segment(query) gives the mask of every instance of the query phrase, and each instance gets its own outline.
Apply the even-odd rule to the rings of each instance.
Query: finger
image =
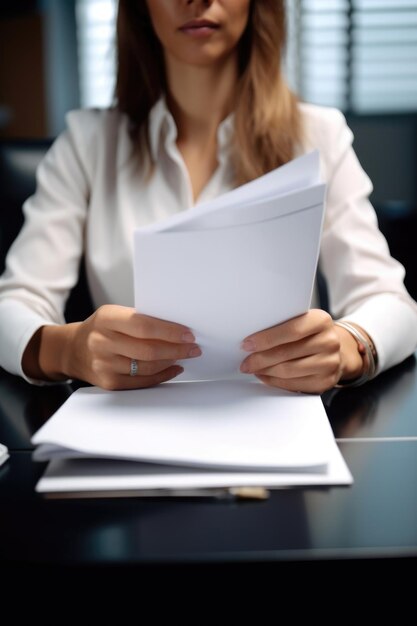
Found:
[[[172,343],[191,343],[195,342],[195,337],[191,330],[186,326],[145,315],[138,313],[134,308],[115,306],[104,306],[97,310],[96,315],[98,322],[111,329],[132,337],[146,339],[157,339]]]
[[[167,369],[175,364],[175,361],[171,360],[151,361],[137,361],[137,375],[144,376],[151,376]],[[120,375],[130,375],[130,371],[132,358],[127,358],[119,355],[115,355],[109,364],[113,372]]]
[[[255,352],[244,359],[241,365],[241,371],[248,373],[260,372],[265,369],[273,366],[314,356],[335,357],[340,360],[340,342],[336,332],[316,334],[299,341],[284,344],[265,351]]]
[[[257,375],[257,378],[267,385],[273,387],[295,392],[318,394],[322,394],[329,389],[333,388],[337,381],[333,376],[327,377],[308,376],[304,377],[287,379],[282,379],[272,376]]]
[[[104,378],[98,382],[98,385],[107,390],[128,390],[152,387],[170,380],[182,373],[184,369],[177,365],[175,365],[153,375],[145,376],[135,376],[114,374]]]
[[[202,353],[201,349],[195,344],[186,344],[180,345],[171,343],[145,340],[136,340],[131,346],[126,349],[126,356],[142,361],[153,361],[170,360],[174,361],[199,357]]]
[[[316,355],[284,362],[253,372],[257,375],[273,376],[282,379],[288,379],[312,376],[325,377],[332,375],[340,377],[341,373],[341,367],[340,356],[336,355]]]
[[[279,345],[297,341],[309,336],[323,331],[324,329],[333,327],[333,322],[331,317],[327,312],[316,309],[304,314],[272,327],[246,337],[242,344],[242,349],[250,352],[267,350]]]
[[[176,360],[192,358],[200,356],[202,352],[198,345],[194,343],[188,343],[178,344],[154,340],[139,339],[117,332],[113,332],[99,336],[95,343],[96,350],[102,353],[114,354],[118,354],[127,358],[147,361],[166,360],[176,361]],[[96,342],[100,342],[99,346]]]
[[[130,388],[131,381],[136,381],[136,385],[133,386],[133,388],[145,388],[154,386],[168,381],[182,373],[185,370],[181,366],[175,365],[153,375],[147,376],[137,376],[133,377],[129,375],[129,376],[123,378],[128,379],[126,383]]]

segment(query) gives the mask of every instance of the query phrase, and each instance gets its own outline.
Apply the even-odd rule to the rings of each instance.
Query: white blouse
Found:
[[[133,229],[188,209],[194,203],[188,172],[176,144],[176,125],[162,98],[150,113],[150,145],[155,167],[150,178],[133,155],[126,116],[114,110],[81,110],[68,113],[66,130],[57,138],[40,165],[37,174],[37,191],[24,204],[25,224],[8,253],[5,273],[0,278],[0,366],[27,379],[21,368],[22,355],[31,337],[44,324],[64,324],[63,310],[70,290],[77,282],[80,258],[85,253],[87,275],[93,302],[96,307],[110,303],[133,306]],[[306,135],[301,153],[318,148],[321,156],[322,178],[328,184],[325,216],[319,264],[327,283],[330,309],[334,319],[347,319],[360,325],[373,338],[378,354],[380,372],[400,362],[417,349],[417,305],[404,288],[404,267],[390,256],[387,244],[377,225],[376,215],[368,199],[373,186],[358,162],[352,146],[353,136],[342,114],[336,109],[300,104]],[[229,157],[230,140],[233,129],[233,116],[229,116],[218,128],[218,167],[199,197],[197,202],[209,200],[232,188],[232,172]],[[320,306],[316,288],[311,307]]]

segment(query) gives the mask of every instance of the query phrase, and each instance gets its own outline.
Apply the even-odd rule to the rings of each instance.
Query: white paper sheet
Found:
[[[190,489],[238,486],[258,486],[274,487],[312,485],[350,485],[353,479],[337,447],[320,396],[294,393],[270,389],[258,382],[214,381],[213,382],[169,383],[145,390],[109,392],[94,388],[82,388],[75,392],[48,422],[33,436],[32,441],[37,447],[34,453],[35,460],[51,460],[45,473],[36,486],[37,492],[94,492],[121,493],[159,489]]]
[[[31,439],[37,447],[33,456],[37,460],[84,455],[223,469],[270,470],[295,469],[324,470],[327,465],[332,434],[320,396],[292,393],[267,387],[259,382],[223,381],[186,383],[173,382],[147,389],[118,392],[105,391],[94,387],[78,389]]]
[[[274,196],[250,202],[245,199],[238,205],[219,210],[205,211],[200,214],[188,217],[187,221],[183,220],[182,224],[171,228],[162,229],[156,232],[166,233],[183,232],[199,232],[203,230],[218,230],[224,228],[232,228],[243,225],[269,221],[323,205],[324,201],[326,188],[324,184],[314,186],[292,192],[284,195]],[[149,233],[145,228],[141,231]]]
[[[195,232],[171,232],[149,233],[137,230],[135,234],[135,306],[138,311],[151,316],[183,324],[191,328],[203,353],[199,358],[181,361],[185,371],[178,380],[195,380],[244,377],[238,367],[247,354],[239,347],[246,336],[306,312],[310,305],[318,257],[322,222],[323,204],[271,220],[228,228]]]
[[[352,484],[353,478],[335,442],[329,448],[329,460],[326,473],[301,470],[297,472],[248,472],[202,471],[196,468],[182,468],[164,465],[155,465],[125,461],[94,459],[58,459],[50,462],[44,474],[36,486],[36,491],[40,493],[73,494],[89,493],[98,496],[136,495],[148,491],[154,495],[159,495],[158,490],[172,490],[177,495],[187,495],[187,490],[192,491],[195,496],[204,495],[193,490],[247,486],[262,486],[270,489],[279,488],[314,486],[346,486]],[[183,494],[178,492],[184,490]]]
[[[2,463],[5,463],[9,457],[8,449],[4,444],[0,444],[0,466],[4,464]]]
[[[221,226],[224,214],[232,214],[234,219],[240,219],[235,210],[240,214],[240,209],[243,205],[260,203],[285,196],[315,187],[320,184],[320,163],[319,152],[316,150],[299,157],[276,169],[256,179],[238,187],[208,202],[199,203],[185,212],[177,214],[166,220],[146,226],[142,230],[149,233],[176,230],[197,230],[203,228],[213,228]]]

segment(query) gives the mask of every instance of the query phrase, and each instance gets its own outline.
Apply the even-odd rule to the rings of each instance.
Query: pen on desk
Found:
[[[230,495],[231,496],[237,499],[254,500],[264,500],[268,499],[270,494],[269,490],[264,487],[254,486],[248,486],[246,487],[231,487],[227,490]]]
[[[264,487],[256,486],[242,486],[238,487],[230,487],[185,489],[183,490],[179,489],[170,491],[170,495],[175,497],[190,497],[211,498],[219,500],[265,500],[269,498],[269,490]]]

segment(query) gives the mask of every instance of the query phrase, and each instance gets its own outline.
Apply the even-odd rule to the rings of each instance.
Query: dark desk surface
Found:
[[[323,399],[334,433],[354,478],[352,487],[294,489],[273,491],[269,500],[260,502],[236,502],[125,498],[86,500],[48,500],[35,493],[34,488],[46,465],[32,462],[30,437],[70,394],[73,388],[65,385],[38,388],[0,371],[0,441],[9,447],[11,457],[0,470],[0,562],[12,564],[89,567],[108,566],[147,568],[154,566],[217,564],[243,566],[264,564],[287,565],[291,563],[356,562],[414,560],[417,555],[417,368],[414,356],[362,388],[325,393]]]

